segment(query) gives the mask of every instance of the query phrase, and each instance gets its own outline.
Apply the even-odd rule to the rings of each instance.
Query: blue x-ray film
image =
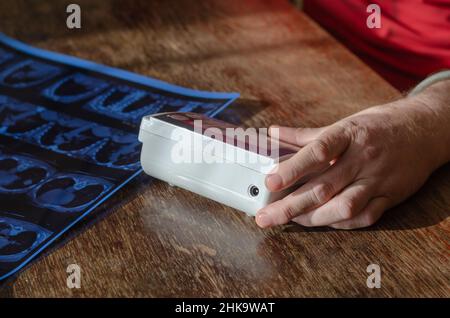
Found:
[[[171,111],[192,111],[214,116],[238,97],[238,93],[219,93],[198,91],[180,87],[136,74],[68,56],[35,48],[0,34],[0,280],[15,273],[56,239],[84,217],[116,191],[142,171],[139,160],[141,146],[137,139],[141,117],[153,113]]]

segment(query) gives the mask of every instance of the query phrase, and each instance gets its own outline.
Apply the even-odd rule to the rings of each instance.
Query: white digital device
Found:
[[[279,162],[287,159],[297,152],[298,148],[292,145],[279,143],[265,135],[241,128],[216,119],[212,119],[196,113],[173,113],[156,114],[144,117],[140,125],[139,139],[142,143],[141,158],[141,164],[144,171],[149,175],[219,202],[254,216],[258,210],[272,202],[285,196],[293,188],[279,192],[270,192],[265,185],[265,178]]]

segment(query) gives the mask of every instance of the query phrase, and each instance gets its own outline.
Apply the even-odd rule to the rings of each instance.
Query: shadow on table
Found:
[[[424,228],[436,225],[444,221],[450,217],[450,163],[434,172],[425,184],[418,192],[401,204],[385,212],[379,221],[374,225],[368,228],[352,230],[353,231],[390,231],[407,230]],[[339,231],[328,227],[310,228],[304,227],[297,224],[290,224],[283,230],[286,232],[318,232]]]

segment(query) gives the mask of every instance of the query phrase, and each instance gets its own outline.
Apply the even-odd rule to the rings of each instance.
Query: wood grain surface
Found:
[[[142,175],[122,190],[29,266],[0,286],[0,296],[5,297],[167,296],[184,297],[229,296],[271,297],[352,296],[376,297],[383,296],[450,296],[449,253],[450,165],[436,172],[418,193],[401,205],[387,212],[377,225],[363,230],[339,231],[322,228],[306,228],[292,224],[268,230],[259,229],[252,218],[230,208]],[[7,0],[0,2],[0,31],[30,44],[143,74],[191,88],[220,91],[239,91],[243,96],[220,116],[229,121],[255,127],[277,124],[301,126],[318,126],[328,124],[364,108],[389,101],[401,95],[304,14],[285,1],[227,0],[219,1],[77,0],[82,9],[82,30],[70,30],[65,27],[67,1],[31,1]],[[73,262],[79,264],[82,271],[82,289],[68,289],[66,285],[66,267]],[[382,273],[381,289],[368,289],[366,267],[372,263],[380,264]]]

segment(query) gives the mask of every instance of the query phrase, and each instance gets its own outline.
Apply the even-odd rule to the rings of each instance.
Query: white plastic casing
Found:
[[[259,155],[198,133],[179,125],[162,120],[158,118],[164,115],[177,113],[166,113],[147,116],[142,119],[139,135],[139,141],[142,142],[141,163],[143,170],[149,175],[216,201],[242,211],[250,215],[255,215],[258,210],[272,202],[285,196],[290,191],[270,192],[265,186],[265,177],[281,159],[275,158],[266,158],[264,165],[259,162],[247,163],[238,162],[231,157],[227,157],[229,150],[240,151],[246,151],[246,155],[255,156]],[[199,150],[195,145],[219,142],[226,148],[222,162],[174,162],[173,157],[174,148],[179,141],[175,136],[180,137],[180,133],[195,139],[194,145],[190,149],[193,158]],[[254,197],[248,190],[255,185],[260,192]],[[193,113],[178,113],[183,115],[188,115]],[[196,118],[202,115],[194,114]],[[284,156],[283,161],[290,156]]]

